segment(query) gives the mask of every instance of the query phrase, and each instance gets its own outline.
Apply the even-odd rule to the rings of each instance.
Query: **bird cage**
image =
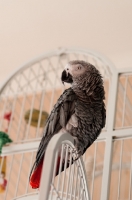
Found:
[[[132,194],[132,150],[131,146],[132,138],[132,69],[116,69],[114,65],[106,58],[95,51],[78,49],[58,49],[55,51],[46,53],[40,57],[35,59],[19,68],[6,81],[1,88],[0,93],[0,131],[6,132],[13,142],[7,146],[4,146],[0,158],[0,200],[11,200],[27,196],[28,199],[33,198],[32,195],[36,196],[39,190],[33,190],[29,185],[29,174],[34,161],[36,152],[43,132],[44,122],[61,93],[70,85],[67,84],[63,85],[60,79],[61,73],[66,63],[71,60],[84,60],[94,65],[101,73],[103,77],[106,97],[105,101],[107,114],[105,127],[98,138],[88,149],[84,155],[83,158],[90,195],[92,200],[100,199],[103,200],[109,199],[110,200],[116,199],[123,200],[131,199]]]

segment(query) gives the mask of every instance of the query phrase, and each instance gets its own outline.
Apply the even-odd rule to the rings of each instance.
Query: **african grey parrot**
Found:
[[[102,129],[105,125],[106,115],[106,111],[104,102],[105,96],[102,77],[98,70],[91,64],[84,61],[79,60],[71,61],[66,65],[61,77],[62,82],[66,82],[71,84],[71,87],[65,90],[58,100],[50,114],[47,120],[46,127],[45,125],[43,136],[40,143],[36,156],[35,162],[31,171],[32,174],[30,178],[30,183],[33,188],[38,188],[40,183],[41,173],[44,155],[48,144],[53,135],[58,133],[67,131],[72,135],[74,139],[78,157],[77,158],[84,154],[88,147],[96,140]]]

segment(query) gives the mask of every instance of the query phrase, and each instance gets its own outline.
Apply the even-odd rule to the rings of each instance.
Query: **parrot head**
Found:
[[[75,61],[71,61],[67,64],[66,65],[63,72],[62,71],[62,75],[61,78],[62,82],[70,83],[72,84],[74,79],[85,76],[86,74],[86,72],[92,73],[91,72],[97,69],[92,65],[91,64],[81,60],[73,60]]]
[[[96,67],[89,63],[82,60],[75,60],[68,62],[65,67],[61,77],[62,82],[64,83],[64,82],[72,84],[72,89],[77,93],[78,91],[80,95],[84,95],[91,96],[95,99],[104,99],[104,93],[105,95],[103,84],[103,79],[100,73]],[[82,94],[82,90],[83,92],[85,94]],[[81,90],[81,94],[80,92]]]

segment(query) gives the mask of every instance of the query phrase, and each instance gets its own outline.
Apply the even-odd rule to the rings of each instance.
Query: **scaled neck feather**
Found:
[[[101,75],[98,73],[92,73],[86,72],[86,73],[76,78],[73,78],[73,81],[72,88],[75,93],[81,101],[85,101],[85,103],[88,103],[96,101],[96,102],[99,101],[103,100],[105,98],[105,94],[103,85],[103,81]]]

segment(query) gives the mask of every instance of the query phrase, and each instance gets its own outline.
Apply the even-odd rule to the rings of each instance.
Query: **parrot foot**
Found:
[[[82,154],[80,150],[79,152],[75,147],[72,151],[73,156],[74,160],[75,161],[79,159]]]

